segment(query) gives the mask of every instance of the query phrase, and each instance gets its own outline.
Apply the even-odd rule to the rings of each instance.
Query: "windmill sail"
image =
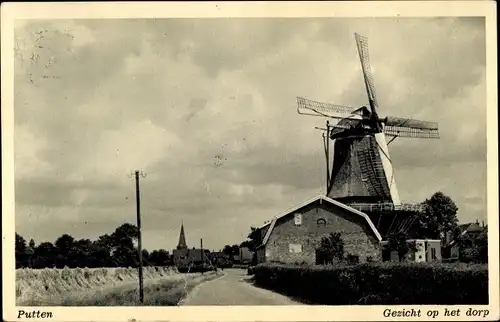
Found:
[[[439,139],[438,124],[434,122],[422,121],[408,118],[394,117],[387,117],[385,121],[384,134],[391,135],[400,137],[419,138],[424,138]]]
[[[368,96],[372,110],[372,113],[376,113],[376,108],[378,107],[378,103],[376,95],[373,77],[371,67],[369,56],[368,47],[368,42],[367,38],[355,33],[355,37],[359,55],[363,73],[366,88]]]
[[[301,97],[297,97],[297,103],[298,105],[297,110],[299,114],[303,114],[316,116],[331,117],[329,118],[343,119],[348,118],[361,120],[362,118],[359,112],[360,108],[351,107],[320,102],[311,100]]]

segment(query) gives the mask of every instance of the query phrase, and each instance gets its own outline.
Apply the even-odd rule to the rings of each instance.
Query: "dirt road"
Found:
[[[238,269],[225,269],[223,273],[227,273],[223,277],[210,281],[204,283],[196,287],[180,305],[301,305],[301,303],[296,302],[283,295],[253,286],[250,280],[250,276],[246,275],[246,270]]]

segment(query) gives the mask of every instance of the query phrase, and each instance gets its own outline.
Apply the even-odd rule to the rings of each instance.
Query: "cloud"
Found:
[[[476,18],[442,19],[346,19],[150,19],[41,21],[24,23],[16,29],[15,96],[16,230],[37,240],[53,240],[65,232],[80,238],[93,238],[112,231],[123,222],[135,222],[135,186],[129,172],[138,168],[148,174],[140,181],[145,247],[171,249],[176,245],[180,223],[184,220],[189,243],[197,243],[201,237],[208,248],[216,248],[241,242],[250,229],[275,215],[324,191],[325,167],[320,133],[313,128],[322,125],[324,119],[297,115],[296,96],[345,105],[358,106],[367,103],[353,32],[359,32],[369,38],[370,51],[381,114],[408,117],[439,122],[441,140],[398,139],[389,145],[402,200],[419,202],[440,189],[457,201],[462,221],[486,218],[485,41],[484,20]]]
[[[32,176],[33,174],[43,172],[49,171],[51,168],[50,164],[38,157],[39,152],[46,148],[48,146],[48,142],[42,137],[38,137],[33,134],[26,125],[16,125],[14,135],[15,143],[14,141],[15,149],[15,172],[16,178],[20,178]]]

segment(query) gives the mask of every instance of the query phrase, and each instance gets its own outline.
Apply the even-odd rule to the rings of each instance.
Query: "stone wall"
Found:
[[[381,261],[381,247],[377,238],[366,220],[362,217],[325,201],[317,201],[300,209],[293,213],[278,220],[265,247],[265,258],[267,262],[301,263],[316,264],[316,250],[320,245],[321,239],[332,233],[339,232],[344,242],[345,257],[349,254],[359,256],[360,262],[365,262],[369,256],[374,261]],[[300,213],[303,222],[299,225],[295,225],[295,213]]]

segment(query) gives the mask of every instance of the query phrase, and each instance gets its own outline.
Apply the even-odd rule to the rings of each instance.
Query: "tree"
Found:
[[[150,253],[149,260],[151,265],[154,266],[162,266],[164,265],[159,265],[159,252],[158,250],[154,250]]]
[[[108,234],[104,234],[106,235],[99,236],[98,239],[92,242],[91,255],[93,262],[92,267],[106,267],[115,266],[112,260],[112,251],[114,248],[113,244],[112,239]]]
[[[67,234],[63,234],[63,235],[56,239],[55,244],[56,247],[60,250],[67,252],[72,248],[75,241],[75,240],[71,235]]]
[[[115,265],[119,267],[138,267],[138,252],[134,245],[134,241],[138,239],[138,228],[132,224],[126,223],[116,228],[114,233],[110,236],[110,240],[112,244],[113,248],[112,259]]]
[[[251,230],[248,236],[248,239],[250,242],[251,247],[249,247],[251,251],[255,251],[258,246],[260,246],[261,243],[263,238],[262,237],[262,230],[254,227],[251,227]]]
[[[253,251],[253,243],[251,241],[247,240],[246,240],[241,243],[240,243],[239,247],[240,249],[243,248],[247,248],[251,251]]]
[[[457,226],[458,227],[453,228],[451,232],[451,237],[450,241],[460,242],[463,238],[462,230]]]
[[[146,249],[142,249],[142,257],[143,265],[146,266],[151,266],[150,258],[150,254],[148,250]]]
[[[77,266],[77,264],[75,261],[76,257],[74,253],[74,247],[75,239],[68,234],[64,234],[55,240],[55,245],[57,253],[56,257],[56,261],[55,263],[57,268],[62,268],[66,266],[73,268]]]
[[[317,256],[319,264],[323,264],[332,262],[335,260],[343,260],[344,254],[344,242],[341,237],[341,233],[330,233],[329,237],[324,237],[321,239],[320,246],[317,250]]]
[[[95,267],[95,260],[93,256],[93,242],[88,239],[80,239],[74,243],[72,253],[71,255],[74,263],[77,267]]]
[[[113,240],[118,244],[125,242],[126,243],[130,241],[134,241],[138,239],[139,232],[137,227],[136,226],[129,223],[125,223],[118,227],[112,235]]]
[[[36,246],[35,242],[32,238],[27,247],[26,240],[20,235],[16,233],[16,242],[15,246],[16,262],[16,268],[29,266],[35,268],[55,267],[62,268],[66,266],[71,268],[80,267],[138,267],[138,250],[133,243],[138,237],[138,231],[137,227],[128,223],[126,223],[116,228],[111,235],[105,234],[92,241],[88,239],[75,240],[75,238],[68,234],[64,234],[57,238],[54,244],[47,242],[43,242]],[[144,264],[162,266],[172,265],[172,259],[168,252],[164,249],[156,250],[150,253],[144,248],[142,252]],[[233,246],[228,246],[231,251]]]
[[[30,239],[28,246],[25,251],[26,253],[28,265],[30,268],[33,266],[33,257],[36,246],[34,239]]]
[[[56,249],[52,243],[48,242],[42,242],[35,248],[34,253],[33,260],[33,264],[32,264],[34,268],[42,268],[49,267],[51,268],[55,265]]]
[[[151,265],[158,266],[166,266],[171,265],[169,252],[163,249],[162,249],[151,251],[150,258]]]
[[[223,253],[229,256],[233,255],[232,254],[232,246],[230,245],[225,245],[223,249]]]
[[[114,243],[113,244],[113,239],[110,235],[106,234],[99,236],[97,240],[94,242],[108,249],[109,249],[110,252],[112,248]]]
[[[436,192],[430,197],[432,198],[424,200],[424,212],[419,216],[417,225],[418,227],[418,237],[422,238],[439,239],[445,238],[447,232],[453,232],[457,226],[458,220],[457,215],[458,208],[454,201],[450,197],[445,195],[441,192]]]
[[[255,251],[259,245],[260,246],[262,240],[261,231],[260,229],[254,227],[250,227],[250,232],[247,237],[247,240],[243,241],[239,246],[239,248],[247,247],[251,252],[255,252]]]
[[[22,236],[17,233],[15,235],[15,252],[16,264],[16,268],[20,268],[25,266],[26,264],[26,250],[27,246],[26,245],[26,241]]]
[[[486,229],[477,237],[476,242],[476,246],[478,250],[479,256],[478,261],[482,263],[488,263],[488,236],[487,229]]]
[[[459,247],[459,260],[464,262],[488,263],[488,248],[487,229],[477,235],[471,235],[467,234],[462,236],[461,235],[459,239],[455,240]]]
[[[399,261],[402,261],[405,257],[410,251],[416,251],[416,244],[408,242],[408,235],[404,232],[400,231],[391,234],[387,237],[388,243],[388,249],[391,251],[396,251],[398,254]]]

